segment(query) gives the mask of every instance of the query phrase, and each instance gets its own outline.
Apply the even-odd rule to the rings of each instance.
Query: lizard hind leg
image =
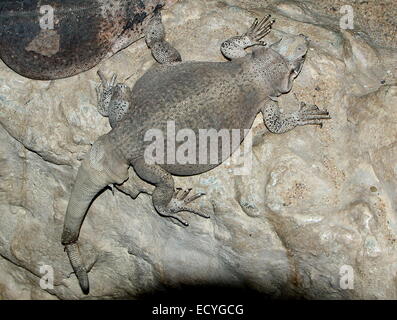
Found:
[[[126,85],[122,83],[116,83],[117,77],[116,73],[113,75],[110,81],[108,81],[103,73],[99,69],[98,74],[101,80],[101,84],[96,87],[98,103],[97,109],[102,116],[109,118],[109,123],[113,129],[117,124],[124,116],[130,108],[131,93],[132,95],[131,89]]]
[[[174,180],[171,174],[166,171],[158,165],[148,165],[143,158],[141,158],[133,162],[132,166],[139,177],[144,180],[155,185],[155,189],[152,195],[153,204],[156,210],[161,216],[173,218],[186,226],[190,225],[186,221],[176,215],[177,212],[185,211],[193,213],[205,218],[209,218],[209,216],[203,213],[192,205],[193,201],[204,195],[204,193],[200,193],[189,196],[191,189],[182,191],[182,189],[174,189]]]
[[[112,97],[117,76],[115,75],[114,74],[111,80],[112,81],[108,81],[103,73],[99,70],[97,71],[98,75],[101,81],[101,83],[96,87],[97,99],[97,103],[98,103],[97,107],[98,111],[102,116],[107,117],[109,116],[109,108],[110,102]]]
[[[159,12],[153,19],[147,28],[146,33],[146,44],[151,50],[153,56],[156,61],[161,64],[166,64],[178,62],[182,61],[180,53],[169,43],[165,39],[165,29],[161,19],[161,15]]]

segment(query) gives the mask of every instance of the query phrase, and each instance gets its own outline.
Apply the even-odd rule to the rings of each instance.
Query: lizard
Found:
[[[290,92],[294,80],[302,70],[309,44],[307,37],[303,35],[296,36],[268,45],[261,40],[270,32],[274,20],[269,21],[269,16],[260,20],[256,19],[248,31],[241,35],[230,38],[222,43],[221,51],[228,61],[218,62],[179,61],[171,52],[161,52],[164,63],[155,65],[144,74],[135,84],[132,89],[121,83],[116,83],[116,75],[109,82],[102,72],[98,72],[102,82],[97,89],[99,102],[98,109],[101,114],[108,117],[112,128],[110,132],[98,138],[85,157],[78,171],[66,212],[62,237],[62,241],[81,288],[85,294],[89,294],[89,283],[87,271],[83,263],[78,244],[80,229],[90,204],[99,191],[110,185],[121,186],[129,179],[128,169],[132,167],[139,178],[153,185],[152,202],[158,214],[188,226],[188,222],[178,217],[177,213],[183,211],[190,212],[206,218],[210,217],[196,208],[194,201],[205,194],[191,194],[191,189],[183,190],[175,188],[173,176],[191,176],[206,172],[221,164],[234,150],[218,159],[217,163],[153,163],[146,158],[145,150],[149,147],[144,135],[153,127],[165,132],[169,122],[173,121],[177,130],[189,127],[197,136],[200,129],[250,129],[258,113],[262,113],[265,125],[271,133],[281,134],[303,125],[323,125],[322,120],[331,118],[327,110],[322,110],[315,105],[301,103],[297,111],[290,113],[281,112],[277,102],[278,96]],[[153,31],[159,39],[164,38],[164,30],[153,24]],[[240,144],[244,139],[244,133],[240,138]],[[222,154],[220,145],[217,153]],[[198,155],[200,146],[196,146]]]
[[[6,65],[19,74],[25,77],[37,80],[51,80],[70,77],[91,69],[103,60],[109,58],[136,41],[144,37],[149,32],[148,27],[155,19],[162,29],[161,19],[161,9],[172,0],[50,0],[43,2],[39,0],[13,0],[0,2],[0,57]],[[156,52],[160,52],[159,45],[165,50],[172,50],[171,45],[164,40],[160,42],[155,40]],[[147,41],[149,48],[152,42]],[[172,51],[177,54],[176,50]]]

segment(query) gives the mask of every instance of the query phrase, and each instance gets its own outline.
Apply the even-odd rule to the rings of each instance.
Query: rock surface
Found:
[[[99,68],[109,75],[114,72],[130,86],[154,63],[143,39],[90,71],[68,79],[46,82],[24,79],[0,62],[0,299],[54,299],[137,298],[163,286],[227,285],[250,288],[272,297],[297,297],[311,299],[397,299],[397,214],[397,50],[392,43],[380,45],[358,29],[340,30],[338,15],[328,16],[313,3],[289,1],[214,1],[180,0],[163,14],[169,39],[186,60],[224,61],[218,48],[222,41],[246,30],[255,18],[271,12],[277,21],[266,42],[276,42],[279,38],[304,33],[311,42],[305,65],[291,92],[279,99],[284,111],[296,109],[299,101],[314,103],[329,110],[333,118],[322,127],[301,127],[282,135],[269,134],[258,115],[253,131],[254,138],[252,169],[249,175],[235,176],[231,165],[223,165],[203,175],[176,179],[177,185],[207,192],[199,203],[212,215],[209,221],[186,213],[180,214],[191,223],[187,229],[159,216],[152,207],[150,195],[142,194],[133,199],[118,191],[105,190],[93,203],[82,227],[80,239],[82,254],[90,270],[91,292],[88,297],[82,294],[60,241],[63,220],[74,179],[81,159],[95,140],[111,128],[96,110],[95,86],[98,82],[96,72]],[[44,290],[39,286],[45,265],[54,269],[54,288]],[[353,287],[345,289],[343,270],[353,271]]]

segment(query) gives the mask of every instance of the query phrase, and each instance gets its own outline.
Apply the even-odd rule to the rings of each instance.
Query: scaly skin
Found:
[[[145,133],[154,128],[166,132],[169,121],[174,121],[176,131],[186,128],[192,129],[198,138],[200,129],[214,129],[218,132],[222,129],[240,129],[240,144],[244,138],[243,130],[250,128],[257,114],[262,111],[265,124],[272,133],[283,133],[301,125],[313,124],[318,125],[322,124],[321,120],[330,118],[327,111],[322,111],[318,107],[302,104],[299,110],[291,114],[281,114],[276,101],[278,96],[291,90],[292,83],[302,69],[307,50],[307,39],[303,36],[284,40],[267,48],[261,40],[269,31],[272,23],[265,18],[260,21],[256,20],[248,32],[241,36],[232,38],[223,43],[221,49],[224,55],[232,61],[225,62],[180,62],[180,55],[173,50],[165,50],[166,46],[157,51],[155,43],[164,40],[163,30],[154,23],[155,37],[146,40],[154,52],[153,57],[161,57],[163,64],[150,70],[139,79],[130,92],[113,81],[109,82],[101,75],[102,85],[98,89],[99,104],[98,108],[102,114],[109,116],[113,130],[101,137],[90,152],[79,171],[66,214],[63,239],[63,245],[72,246],[75,254],[80,228],[89,205],[98,190],[112,183],[119,184],[128,177],[127,168],[132,165],[139,178],[156,186],[152,196],[153,205],[160,215],[171,218],[187,226],[188,222],[177,216],[179,211],[186,211],[209,218],[194,206],[193,202],[204,194],[190,194],[190,190],[183,191],[175,188],[172,175],[188,176],[202,173],[212,169],[227,159],[234,150],[232,145],[227,154],[223,154],[219,144],[218,155],[222,155],[216,163],[210,164],[150,164],[145,157],[145,151],[149,144],[144,142]],[[88,289],[87,277],[83,266],[79,264],[81,259],[73,256],[71,260],[84,292]],[[260,46],[248,55],[244,50],[252,46]],[[196,149],[197,161],[200,153],[198,144]],[[122,101],[128,108],[119,108]]]
[[[0,58],[12,69],[21,75],[32,79],[43,80],[50,80],[69,77],[91,69],[104,59],[108,58],[146,35],[148,26],[154,20],[160,20],[160,9],[170,0],[49,0],[45,1],[35,0],[0,1]],[[50,30],[43,29],[40,20],[44,17],[39,8],[44,5],[50,5],[54,10],[54,28]]]

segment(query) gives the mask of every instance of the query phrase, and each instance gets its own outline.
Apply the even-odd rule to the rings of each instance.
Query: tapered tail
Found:
[[[94,197],[103,189],[110,184],[115,183],[119,184],[125,181],[128,177],[128,164],[124,163],[117,159],[115,154],[103,136],[95,143],[79,169],[69,202],[65,218],[62,239],[62,244],[64,245],[73,269],[79,281],[82,291],[87,295],[89,291],[89,282],[87,272],[82,260],[77,242],[79,237],[80,229],[87,211]]]
[[[73,269],[78,279],[81,288],[84,294],[88,294],[89,292],[89,281],[87,272],[82,261],[78,246],[77,244],[72,244],[70,245],[66,245],[65,248],[66,251]]]
[[[95,195],[109,184],[109,181],[103,177],[95,175],[97,172],[91,168],[87,167],[88,161],[84,161],[78,172],[76,180],[70,199],[66,213],[62,238],[62,244],[64,244],[71,264],[80,284],[82,291],[87,295],[89,291],[89,282],[87,272],[82,260],[77,243],[81,226],[83,222],[86,213]]]

